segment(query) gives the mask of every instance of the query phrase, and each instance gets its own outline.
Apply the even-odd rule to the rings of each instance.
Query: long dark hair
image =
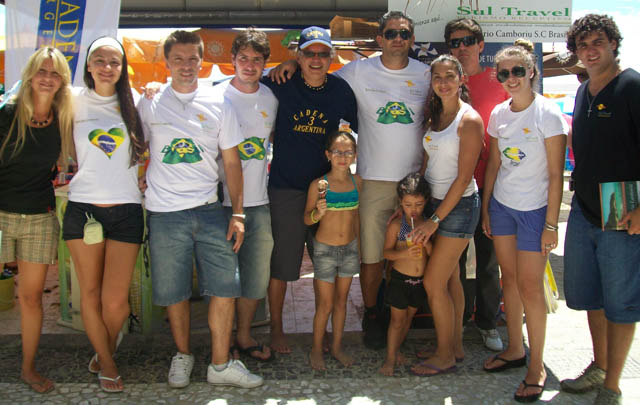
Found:
[[[427,96],[427,104],[425,108],[424,127],[428,130],[434,130],[439,126],[443,107],[441,98],[433,91],[433,84],[431,84],[429,92]],[[434,60],[431,64],[431,68],[438,64],[447,63],[453,64],[460,78],[464,77],[464,72],[461,63],[454,56],[447,54],[443,54]],[[460,94],[459,96],[462,101],[469,103],[470,99],[468,88],[463,83],[460,88]]]
[[[130,167],[136,165],[145,150],[143,129],[140,117],[135,106],[129,81],[127,56],[121,44],[120,44],[122,52],[122,67],[120,77],[115,86],[121,114],[129,135],[130,141]],[[88,65],[91,47],[90,45],[85,59],[84,74],[83,78],[85,83],[88,88],[95,90],[95,82],[91,74],[88,70]],[[92,42],[92,44],[98,40],[105,37],[101,37]]]

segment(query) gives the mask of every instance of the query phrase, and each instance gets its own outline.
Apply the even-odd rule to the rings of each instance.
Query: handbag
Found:
[[[543,281],[543,285],[546,308],[547,308],[547,313],[555,313],[558,308],[559,304],[558,305],[559,294],[557,286],[550,263],[547,259],[547,261]]]

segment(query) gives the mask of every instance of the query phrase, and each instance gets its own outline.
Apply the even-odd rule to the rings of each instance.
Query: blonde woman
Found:
[[[40,337],[43,317],[42,294],[48,266],[55,263],[59,233],[59,226],[55,213],[55,199],[52,181],[56,171],[56,162],[64,167],[73,151],[72,136],[73,117],[70,87],[71,75],[64,55],[55,48],[46,47],[38,50],[28,60],[22,75],[20,87],[17,94],[0,110],[0,183],[2,187],[0,194],[0,230],[2,234],[2,245],[0,253],[0,264],[17,261],[19,274],[18,293],[21,309],[22,360],[21,379],[36,392],[45,393],[54,389],[54,382],[36,372],[35,358]]]

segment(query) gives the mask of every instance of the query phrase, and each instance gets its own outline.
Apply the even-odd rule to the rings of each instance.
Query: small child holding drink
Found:
[[[398,183],[397,191],[402,211],[402,215],[392,220],[387,227],[383,255],[385,259],[392,261],[393,266],[385,297],[385,302],[391,306],[391,317],[387,337],[387,353],[385,361],[379,371],[382,375],[393,376],[395,365],[404,365],[406,360],[399,349],[406,336],[414,316],[419,306],[426,302],[427,298],[423,283],[423,278],[428,256],[431,250],[431,243],[427,242],[426,247],[413,244],[409,235],[414,227],[425,221],[424,208],[431,195],[429,186],[423,176],[418,173],[410,173]]]
[[[313,345],[309,356],[312,369],[325,370],[323,355],[323,339],[329,316],[332,317],[332,335],[331,354],[345,367],[353,364],[353,358],[344,352],[341,345],[346,315],[346,303],[353,276],[358,274],[360,266],[359,251],[359,194],[363,180],[357,175],[351,174],[350,167],[356,156],[356,141],[349,131],[336,131],[327,137],[326,157],[331,162],[331,169],[326,175],[311,182],[308,193],[304,217],[305,224],[310,225],[320,222],[313,243],[314,285],[316,308],[313,324]]]

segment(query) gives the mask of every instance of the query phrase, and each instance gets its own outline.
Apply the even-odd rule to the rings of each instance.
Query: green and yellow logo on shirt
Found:
[[[124,131],[120,128],[112,128],[107,131],[100,129],[95,129],[89,133],[88,138],[91,143],[103,151],[107,156],[110,159],[113,154],[123,142],[125,137]]]
[[[378,117],[377,122],[384,124],[400,123],[401,124],[410,124],[414,122],[410,115],[415,113],[402,102],[389,101],[384,107],[380,107],[377,111]]]
[[[523,151],[516,147],[506,147],[502,152],[504,156],[510,160],[512,165],[516,166],[520,164],[526,157],[526,155]]]
[[[189,138],[174,138],[170,145],[165,145],[161,152],[165,154],[164,155],[162,162],[168,164],[188,163],[190,164],[198,162],[202,160],[201,153],[202,150]]]
[[[265,139],[256,137],[247,138],[247,139],[238,145],[239,156],[241,160],[249,160],[251,159],[264,160],[265,156],[265,152],[264,143]]]

